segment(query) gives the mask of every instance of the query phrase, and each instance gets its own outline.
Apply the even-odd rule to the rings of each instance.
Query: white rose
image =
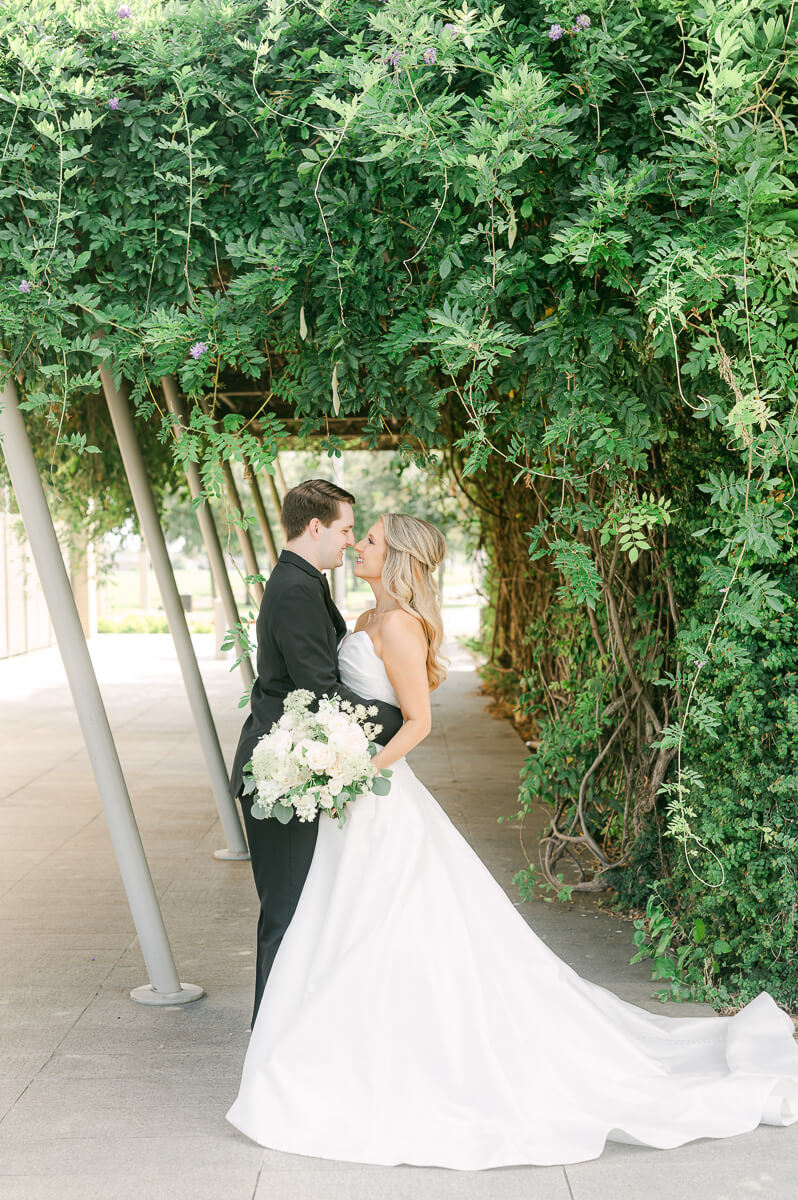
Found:
[[[335,761],[335,753],[333,747],[327,743],[310,740],[306,740],[304,744],[306,748],[305,753],[305,762],[312,771],[317,773],[328,771]]]
[[[344,737],[350,726],[350,724],[346,717],[341,714],[337,713],[328,720],[327,725],[331,740],[338,740]]]
[[[367,752],[368,746],[368,741],[362,729],[358,726],[352,726],[347,732],[344,741],[345,752],[349,755],[354,755]]]
[[[288,754],[292,747],[292,738],[290,733],[287,729],[279,728],[269,735],[270,747],[275,754],[281,757]]]

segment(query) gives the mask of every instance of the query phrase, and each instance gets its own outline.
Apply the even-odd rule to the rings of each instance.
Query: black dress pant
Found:
[[[260,913],[258,922],[255,994],[252,1022],[253,1026],[271,968],[283,937],[293,917],[312,861],[318,829],[318,817],[310,822],[301,822],[295,817],[285,826],[275,818],[258,819],[251,816],[252,798],[243,796],[240,800],[249,846],[253,873],[260,904]]]

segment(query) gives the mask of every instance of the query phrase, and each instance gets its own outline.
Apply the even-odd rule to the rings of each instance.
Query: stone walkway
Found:
[[[82,739],[56,650],[0,663],[0,1014],[0,1197],[10,1200],[279,1200],[523,1200],[744,1200],[792,1200],[798,1192],[798,1129],[765,1128],[722,1142],[701,1141],[668,1153],[611,1144],[600,1160],[566,1168],[513,1168],[471,1174],[431,1169],[360,1167],[268,1152],[246,1141],[223,1118],[236,1092],[247,1041],[254,967],[255,896],[248,864],[219,862],[211,855],[223,842],[194,729],[168,637],[105,636],[94,640],[93,654],[181,979],[204,986],[207,997],[186,1007],[146,1008],[129,1000],[129,989],[147,981]],[[512,811],[524,747],[510,726],[487,715],[469,655],[454,649],[450,678],[434,699],[435,734],[413,756],[414,767],[513,898],[512,877],[522,863],[516,828],[496,823],[498,815]],[[544,940],[583,975],[650,1009],[659,1011],[644,963],[630,969],[631,927],[581,900],[570,907],[536,901],[519,907]],[[209,636],[195,639],[223,745],[230,759],[241,723],[239,678],[213,658]],[[710,1010],[686,1005],[676,1013]]]

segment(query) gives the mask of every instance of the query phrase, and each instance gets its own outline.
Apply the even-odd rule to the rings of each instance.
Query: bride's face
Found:
[[[369,530],[363,539],[355,544],[357,559],[353,568],[355,576],[367,580],[380,580],[386,556],[386,547],[382,519],[380,518]]]

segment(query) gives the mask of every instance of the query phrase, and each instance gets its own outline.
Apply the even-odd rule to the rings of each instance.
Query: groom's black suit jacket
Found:
[[[332,600],[325,577],[304,558],[284,549],[266,585],[256,626],[258,639],[257,676],[251,695],[251,712],[241,732],[232,772],[232,793],[240,798],[260,905],[253,1023],[269,973],[281,941],[295,911],[313,855],[319,821],[301,822],[295,817],[286,826],[271,818],[260,820],[251,816],[252,800],[242,795],[244,766],[250,760],[256,744],[282,714],[285,697],[295,688],[305,688],[318,695],[335,694],[354,703],[375,704],[379,710],[375,721],[383,726],[379,739],[384,745],[402,725],[402,714],[396,706],[358,696],[339,682],[336,646],[347,630],[343,619]]]

